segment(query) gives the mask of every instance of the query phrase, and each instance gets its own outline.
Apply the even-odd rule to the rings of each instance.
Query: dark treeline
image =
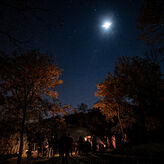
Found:
[[[106,78],[103,82],[97,85],[97,89],[96,96],[101,99],[95,104],[95,107],[100,109],[101,113],[105,115],[107,121],[111,121],[115,123],[115,126],[110,129],[114,132],[121,133],[123,137],[125,133],[130,133],[134,138],[134,142],[152,141],[162,141],[163,136],[161,133],[164,127],[162,114],[164,105],[163,97],[164,89],[164,81],[162,78],[159,65],[153,62],[146,58],[136,57],[123,57],[118,60],[115,65],[115,69],[113,74],[109,73]]]

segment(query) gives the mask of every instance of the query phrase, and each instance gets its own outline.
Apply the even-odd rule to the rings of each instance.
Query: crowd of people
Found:
[[[69,136],[71,135],[69,134],[64,133],[59,137],[56,135],[51,136],[49,139],[45,137],[43,141],[39,143],[32,144],[32,142],[29,142],[29,149],[27,153],[28,158],[29,157],[33,154],[31,154],[32,150],[36,152],[37,152],[37,157],[55,157],[55,154],[59,154],[59,156],[63,158],[66,157],[66,158],[73,155],[73,153],[76,155],[86,154],[86,155],[90,152],[94,153],[99,152],[103,152],[107,150],[109,148],[114,150],[115,148],[116,150],[116,138],[114,134],[111,138],[110,140],[108,136],[104,136],[104,137],[100,139],[100,138],[94,135],[92,136],[86,136],[84,137],[80,136],[78,140],[79,141],[74,141],[73,137]],[[124,147],[127,141],[127,136],[125,135],[122,140],[123,145]]]

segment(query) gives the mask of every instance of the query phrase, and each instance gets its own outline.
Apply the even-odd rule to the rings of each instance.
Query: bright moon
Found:
[[[102,26],[103,28],[107,30],[108,29],[109,29],[112,24],[112,23],[108,21],[109,22],[105,22]]]

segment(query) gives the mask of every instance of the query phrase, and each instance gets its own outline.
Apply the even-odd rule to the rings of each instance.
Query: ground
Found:
[[[122,152],[118,151],[112,152],[99,153],[93,154],[91,153],[87,155],[77,156],[75,156],[69,157],[68,162],[70,164],[107,164],[124,163],[128,164],[127,163],[133,164],[131,163],[140,164],[151,164],[151,163],[155,164],[164,163],[160,160],[163,160],[164,150],[164,144],[160,144],[155,143],[151,144],[146,144],[135,146],[133,147],[131,151],[127,152]],[[25,158],[24,157],[22,163],[25,164],[62,164],[61,160],[59,157],[55,157],[55,159],[50,158],[46,158],[37,160],[36,159],[28,160]],[[1,161],[0,164],[16,164],[16,158],[12,158],[4,161]]]
[[[126,163],[145,164],[149,164],[154,163],[154,164],[158,163],[159,164],[161,162],[160,159],[156,158],[148,157],[137,157],[133,156],[121,155],[117,154],[117,155],[110,154],[106,154],[96,155],[90,154],[87,156],[77,156],[71,157],[68,159],[68,163],[71,164],[106,164],[110,163],[112,164],[121,163]],[[62,162],[60,158],[51,159],[45,158],[47,159],[33,160],[28,160],[24,158],[22,162],[24,164],[62,164]],[[1,164],[16,164],[16,158],[1,162],[0,163]]]

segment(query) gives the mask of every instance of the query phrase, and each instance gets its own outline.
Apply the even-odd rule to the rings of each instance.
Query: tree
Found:
[[[124,86],[124,92],[127,96],[130,101],[133,105],[135,110],[134,111],[136,115],[137,123],[140,128],[141,129],[149,131],[150,127],[150,124],[155,124],[147,120],[154,120],[154,121],[157,127],[153,129],[160,129],[161,125],[162,125],[161,120],[162,120],[161,116],[163,107],[163,100],[164,96],[163,95],[164,91],[163,88],[164,82],[162,78],[162,75],[160,71],[160,66],[156,63],[154,63],[151,59],[147,58],[133,57],[132,58],[128,57],[123,57],[118,60],[118,61],[115,67],[115,76],[120,79],[120,83],[122,84],[122,89]]]
[[[18,163],[21,163],[22,150],[23,144],[23,138],[25,127],[26,120],[29,113],[34,113],[38,115],[38,112],[42,113],[48,106],[51,107],[50,99],[55,99],[57,96],[56,86],[62,84],[62,80],[58,80],[61,74],[61,70],[57,66],[50,57],[49,55],[40,53],[36,51],[28,51],[30,52],[20,54],[16,52],[11,56],[4,54],[0,55],[1,60],[0,65],[0,88],[1,94],[5,97],[4,110],[8,111],[8,113],[17,113],[21,121],[20,140],[20,146],[18,158]]]
[[[143,110],[148,111],[145,113],[150,113],[157,108],[159,97],[161,86],[162,81],[161,77],[160,66],[157,64],[146,58],[135,57],[129,58],[131,57],[123,57],[118,60],[118,61],[115,66],[115,77],[119,79],[123,89],[124,94],[132,101],[130,102],[134,104],[139,107],[138,108],[139,110]]]
[[[0,24],[0,37],[1,49],[4,50],[3,48],[6,47],[10,49],[16,48],[20,50],[20,49],[29,48],[33,47],[32,42],[33,40],[37,41],[35,40],[42,35],[46,31],[50,31],[51,28],[61,27],[63,24],[63,18],[62,14],[58,10],[59,7],[61,2],[57,1],[50,1],[40,0],[42,1],[30,0],[27,1],[23,0],[0,0],[0,11],[1,15]],[[69,1],[65,1],[62,3],[66,5],[70,5],[72,4],[72,0],[67,0]]]
[[[17,48],[20,48],[26,45],[27,46],[31,40],[31,32],[29,36],[29,34],[25,29],[23,26],[26,24],[32,24],[32,19],[39,20],[39,14],[43,16],[44,14],[45,16],[48,10],[44,9],[41,4],[43,3],[37,3],[32,0],[28,1],[29,2],[17,0],[9,1],[11,0],[0,0],[0,8],[2,20],[1,18],[0,23],[0,41],[3,42],[4,42],[9,45],[10,42],[11,44],[11,45]],[[20,35],[23,31],[25,37],[24,38],[20,37]],[[28,33],[28,35],[25,36],[25,33],[26,33]],[[42,17],[42,22],[44,22],[43,19]]]
[[[152,60],[153,58],[153,62],[160,62],[157,64],[161,64],[162,67],[164,60],[164,32],[163,28],[164,24],[164,1],[162,0],[144,0],[142,6],[140,10],[140,13],[137,19],[138,25],[138,27],[140,31],[139,39],[143,40],[146,44],[151,46],[151,50],[147,52],[146,53],[146,57],[147,57]]]
[[[140,14],[137,19],[138,25],[138,27],[141,31],[140,39],[143,39],[147,44],[152,45],[159,44],[157,45],[163,44],[164,38],[163,28],[164,22],[164,1],[162,0],[145,0],[143,3],[142,8],[141,6]],[[164,45],[159,46],[162,47],[164,46]]]
[[[86,104],[82,103],[79,105],[78,104],[78,108],[79,112],[84,112],[84,113],[88,110],[88,106]]]
[[[133,114],[131,110],[131,109],[126,101],[126,96],[122,90],[119,79],[113,75],[109,73],[105,80],[101,83],[97,85],[97,87],[98,91],[95,94],[96,96],[100,98],[100,99],[94,106],[95,108],[99,108],[102,114],[106,116],[106,118],[109,122],[110,119],[112,122],[116,122],[115,121],[119,123],[119,129],[117,123],[115,127],[114,130],[114,131],[121,132],[123,137],[125,133],[125,129],[131,126],[132,123],[135,122],[135,119],[133,119],[132,114]]]
[[[114,121],[116,117],[123,134],[126,127],[131,127],[135,120],[138,121],[135,123],[141,123],[141,127],[145,127],[145,120],[148,128],[149,127],[147,119],[152,117],[160,118],[161,116],[163,105],[163,86],[164,82],[161,77],[161,74],[159,65],[146,58],[135,57],[129,58],[131,57],[121,57],[115,65],[115,69],[113,75],[109,73],[105,80],[101,83],[97,85],[98,90],[95,95],[100,98],[99,102],[94,106],[100,108],[100,111],[105,115],[108,120],[112,120]],[[118,129],[118,124],[112,129]]]
[[[161,67],[164,61],[164,56],[163,54],[162,56],[163,52],[164,49],[158,48],[152,48],[150,51],[146,52],[144,56],[146,57],[144,58],[148,58],[146,59],[152,62],[152,63],[159,64],[160,65],[161,63]]]

